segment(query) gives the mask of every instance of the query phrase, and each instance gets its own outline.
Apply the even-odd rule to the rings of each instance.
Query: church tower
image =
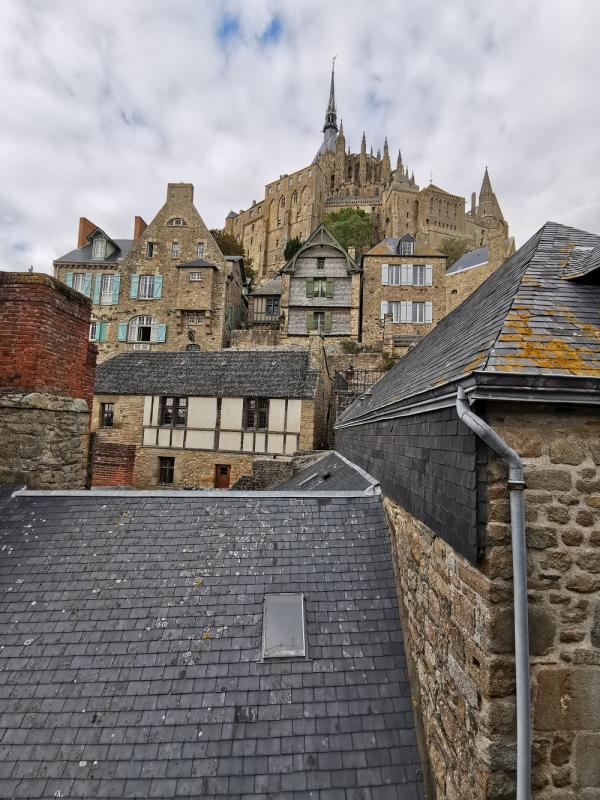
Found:
[[[489,222],[494,221],[502,222],[504,219],[498,202],[494,192],[493,192],[487,166],[486,166],[482,183],[479,195],[479,205],[477,209],[477,216]]]

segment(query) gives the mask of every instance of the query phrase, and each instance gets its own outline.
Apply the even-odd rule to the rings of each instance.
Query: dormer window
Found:
[[[188,224],[181,218],[173,218],[166,224],[170,226],[179,227],[185,226]]]
[[[401,255],[414,255],[414,241],[402,241],[401,246]]]
[[[93,240],[92,253],[92,259],[101,259],[105,257],[106,247],[106,242],[103,236],[98,236]]]

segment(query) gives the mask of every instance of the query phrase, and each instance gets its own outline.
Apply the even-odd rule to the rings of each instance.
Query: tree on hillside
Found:
[[[245,250],[240,242],[232,235],[222,229],[209,229],[223,255],[241,255],[244,259],[244,267],[248,278],[254,277],[253,260]]]
[[[303,243],[299,236],[297,236],[292,238],[287,241],[284,250],[284,257],[286,262],[302,247]]]
[[[364,248],[369,248],[374,245],[373,236],[373,226],[370,216],[361,209],[345,208],[339,211],[328,214],[323,221],[325,225],[335,237],[346,249],[354,246],[357,250],[357,254]]]
[[[447,238],[443,240],[439,249],[447,258],[446,266],[449,267],[467,252],[467,244],[461,240],[453,238]]]

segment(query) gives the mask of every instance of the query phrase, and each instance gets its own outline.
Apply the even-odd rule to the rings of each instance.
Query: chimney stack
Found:
[[[77,247],[80,248],[84,247],[87,243],[87,237],[97,226],[85,217],[80,217],[79,223],[78,236],[78,240]]]
[[[138,241],[146,229],[147,228],[147,224],[141,216],[136,215],[134,219],[134,229],[133,238],[134,242]]]

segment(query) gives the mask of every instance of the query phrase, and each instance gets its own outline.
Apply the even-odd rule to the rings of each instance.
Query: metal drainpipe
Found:
[[[510,494],[514,609],[517,735],[517,789],[516,800],[529,800],[531,796],[531,726],[528,619],[527,576],[524,505],[524,471],[521,459],[486,422],[471,411],[464,388],[460,385],[457,390],[456,407],[459,419],[506,463],[509,469],[508,486]]]

